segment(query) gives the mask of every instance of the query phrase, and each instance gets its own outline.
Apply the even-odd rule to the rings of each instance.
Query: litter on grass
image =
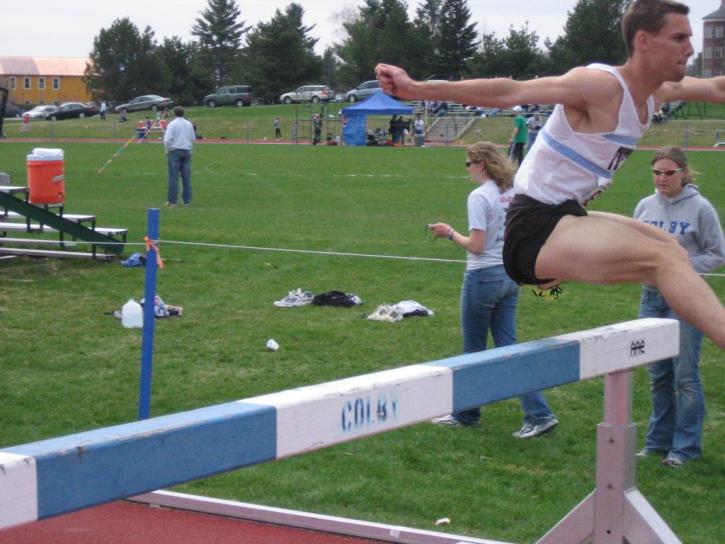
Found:
[[[275,307],[284,307],[284,308],[305,306],[311,304],[321,306],[327,306],[350,307],[357,305],[362,304],[361,298],[357,295],[353,293],[348,294],[337,290],[332,290],[316,295],[310,291],[298,288],[288,292],[285,297],[273,303]]]
[[[312,303],[314,305],[325,306],[350,307],[362,304],[362,299],[357,295],[353,293],[346,293],[336,290],[332,290],[317,295],[313,298]]]
[[[140,253],[134,253],[126,259],[121,262],[122,266],[127,267],[144,267],[146,260],[145,256]]]
[[[370,314],[365,317],[369,320],[387,322],[393,323],[401,321],[405,318],[415,316],[421,316],[426,317],[434,315],[434,312],[417,302],[412,300],[405,300],[394,305],[384,304],[380,305]]]

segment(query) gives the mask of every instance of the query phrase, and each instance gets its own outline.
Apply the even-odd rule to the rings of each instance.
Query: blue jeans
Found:
[[[676,357],[656,362],[648,365],[653,412],[650,418],[646,438],[645,447],[649,450],[656,450],[668,453],[683,460],[695,459],[701,456],[703,422],[705,415],[705,399],[699,371],[699,362],[703,333],[684,321],[680,321],[680,354]],[[640,317],[678,318],[658,291],[644,288],[642,292],[640,304]]]
[[[168,193],[167,202],[175,204],[178,198],[178,178],[180,173],[182,180],[182,199],[185,204],[189,204],[192,198],[191,179],[191,150],[173,149],[167,153],[168,173]]]
[[[461,319],[465,354],[486,350],[489,328],[492,334],[495,346],[500,347],[516,343],[516,334],[515,323],[519,289],[516,283],[506,274],[503,265],[486,268],[466,271],[461,292]],[[524,414],[524,423],[538,424],[554,417],[540,391],[528,393],[519,397]],[[463,424],[474,424],[480,420],[480,407],[453,414],[455,418]]]

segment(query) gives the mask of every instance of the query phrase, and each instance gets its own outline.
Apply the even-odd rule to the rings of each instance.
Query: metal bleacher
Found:
[[[89,258],[97,260],[113,259],[122,253],[127,237],[127,228],[101,227],[96,225],[96,216],[88,214],[65,214],[63,204],[53,204],[37,205],[29,201],[27,187],[7,185],[0,185],[0,256],[27,256],[63,258]],[[90,246],[90,251],[83,251],[84,247]]]

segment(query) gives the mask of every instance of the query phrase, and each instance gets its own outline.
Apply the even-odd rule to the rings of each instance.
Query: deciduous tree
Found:
[[[562,73],[576,66],[583,65],[593,62],[601,62],[609,64],[620,64],[626,60],[626,52],[621,33],[621,23],[623,12],[630,0],[579,0],[573,10],[569,12],[563,35],[556,39],[550,47],[551,72]]]
[[[101,29],[95,38],[93,48],[89,55],[91,62],[85,72],[86,84],[96,96],[115,101],[124,101],[137,95],[149,93],[157,93],[166,86],[165,75],[160,61],[156,53],[156,44],[153,30],[147,26],[142,33],[128,18],[116,19],[108,29]]]

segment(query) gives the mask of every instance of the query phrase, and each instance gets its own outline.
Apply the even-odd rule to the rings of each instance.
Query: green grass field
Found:
[[[161,209],[161,252],[168,265],[159,273],[158,292],[167,303],[184,307],[182,318],[157,321],[152,415],[161,415],[399,366],[441,359],[461,352],[457,303],[464,264],[302,254],[176,244],[172,241],[454,259],[464,259],[463,253],[445,240],[432,241],[423,225],[443,219],[463,231],[466,227],[465,197],[473,186],[466,180],[462,148],[345,148],[280,145],[199,144],[194,151],[194,202],[190,208]],[[541,536],[593,489],[596,425],[602,418],[602,381],[594,380],[549,390],[546,397],[562,423],[554,433],[528,442],[512,438],[522,416],[515,399],[487,407],[480,428],[449,429],[423,424],[274,463],[248,468],[178,487],[185,492],[434,530],[435,519],[450,517],[446,531],[500,540],[531,543]],[[141,332],[124,329],[109,313],[143,292],[144,272],[113,263],[20,259],[0,262],[0,321],[4,338],[0,347],[0,448],[132,420],[136,417]],[[638,487],[685,543],[712,544],[725,534],[722,506],[725,477],[725,405],[723,353],[706,340],[701,361],[708,406],[703,459],[677,470],[664,469],[654,458],[638,463]],[[140,245],[145,231],[146,209],[164,203],[166,168],[162,148],[156,144],[130,145],[100,176],[95,173],[120,146],[116,144],[61,143],[66,153],[67,212],[97,214],[99,225],[129,227],[129,241]],[[599,287],[570,282],[559,302],[546,302],[523,289],[518,319],[520,340],[530,340],[637,318],[639,288],[635,285]],[[648,168],[650,152],[640,150],[626,164],[614,184],[592,207],[628,214],[652,188]],[[281,310],[271,304],[297,286],[319,292],[335,289],[360,294],[365,305],[352,309],[307,307]],[[724,207],[723,154],[710,152],[689,153],[703,192],[720,210]],[[413,298],[436,312],[433,318],[413,318],[394,325],[362,319],[379,304]],[[0,170],[10,173],[15,184],[25,184],[25,155],[40,144],[1,142]],[[634,412],[641,441],[650,407],[645,370],[636,372]],[[709,280],[721,299],[725,296],[725,277]],[[264,350],[269,337],[282,345],[277,353]],[[213,110],[252,113],[262,108]],[[127,254],[143,249],[133,244]]]

